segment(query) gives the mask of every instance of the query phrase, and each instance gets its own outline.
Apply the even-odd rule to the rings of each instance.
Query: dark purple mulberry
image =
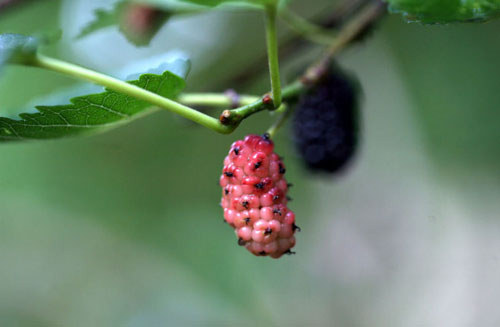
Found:
[[[340,171],[348,163],[355,153],[358,142],[358,91],[357,84],[344,73],[337,69],[333,69],[330,73],[325,76],[301,98],[297,107],[293,123],[293,136],[296,147],[306,165],[311,171],[333,173]]]

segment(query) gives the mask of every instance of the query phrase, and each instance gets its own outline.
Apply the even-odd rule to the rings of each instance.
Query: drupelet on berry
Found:
[[[295,145],[305,164],[312,172],[319,172],[336,173],[346,166],[353,156],[356,150],[358,141],[358,97],[356,83],[338,68],[332,70],[327,74],[302,97],[296,109],[293,124],[293,137]]]
[[[284,177],[286,170],[280,158],[274,151],[274,144],[265,133],[265,136],[249,135],[243,139],[233,143],[227,156],[224,161],[223,173],[220,178],[220,184],[222,188],[222,196],[221,205],[224,210],[224,218],[227,223],[234,228],[238,239],[238,244],[244,246],[253,254],[259,256],[270,256],[277,259],[284,254],[290,254],[295,244],[294,234],[298,228],[295,224],[295,215],[287,206],[287,193],[289,185]]]

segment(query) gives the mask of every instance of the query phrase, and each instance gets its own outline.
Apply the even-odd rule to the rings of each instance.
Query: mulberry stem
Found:
[[[267,130],[268,135],[269,134],[271,139],[274,138],[274,137],[277,132],[284,124],[290,116],[293,111],[293,108],[286,105],[287,104],[282,104],[281,108],[278,110],[282,110],[283,107],[283,112],[273,125]]]

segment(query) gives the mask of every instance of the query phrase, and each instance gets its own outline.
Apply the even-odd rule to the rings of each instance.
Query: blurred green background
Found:
[[[238,246],[233,231],[222,222],[218,181],[223,159],[231,143],[249,133],[261,133],[272,123],[266,112],[250,118],[231,136],[218,135],[163,111],[113,131],[87,138],[0,145],[0,326],[491,326],[500,326],[500,314],[497,309],[500,291],[500,169],[500,21],[475,25],[425,26],[404,23],[400,16],[388,16],[369,39],[340,55],[339,63],[357,75],[364,89],[362,146],[349,172],[337,178],[317,178],[304,171],[292,147],[288,131],[283,128],[276,141],[277,151],[285,156],[288,180],[294,183],[291,206],[303,231],[297,235],[296,255],[276,260],[254,257]],[[0,32],[31,33],[64,28],[63,41],[44,52],[93,68],[112,73],[135,61],[173,50],[187,52],[194,62],[187,89],[194,91],[221,91],[232,86],[243,92],[263,93],[269,87],[265,76],[250,85],[227,85],[228,78],[239,73],[265,53],[263,18],[256,12],[217,12],[172,19],[147,48],[134,48],[113,27],[76,42],[74,36],[91,18],[93,8],[112,5],[109,0],[35,1],[0,16]],[[55,92],[77,82],[53,73],[19,67],[8,67],[0,78],[0,114],[11,114],[39,96]],[[330,0],[296,1],[291,5],[304,16],[313,16],[332,6]],[[297,52],[293,60],[283,62],[286,77],[319,52],[312,46]],[[280,26],[284,38],[291,33],[285,26]]]

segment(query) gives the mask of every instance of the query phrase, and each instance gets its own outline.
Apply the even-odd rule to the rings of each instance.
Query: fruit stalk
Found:
[[[283,108],[283,112],[273,125],[267,130],[267,134],[269,134],[270,138],[274,138],[275,134],[280,129],[290,116],[293,111],[293,107],[283,104],[282,107]],[[281,112],[281,107],[280,110]]]

